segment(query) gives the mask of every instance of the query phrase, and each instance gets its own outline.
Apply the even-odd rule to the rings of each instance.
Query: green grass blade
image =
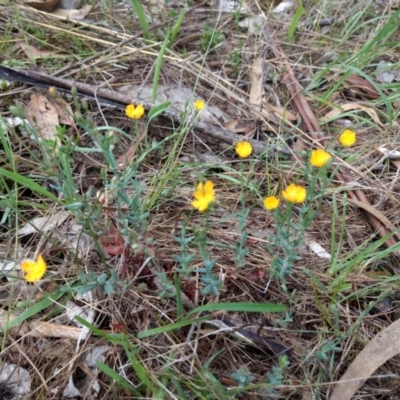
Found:
[[[27,188],[54,201],[58,204],[62,204],[60,200],[49,191],[42,186],[38,184],[34,181],[17,173],[12,172],[2,168],[0,168],[0,175],[14,181]]]
[[[300,6],[297,10],[294,16],[291,24],[289,28],[288,35],[288,41],[291,42],[293,41],[297,26],[299,20],[301,16],[304,12],[305,10],[303,6]]]
[[[18,326],[26,320],[34,316],[43,310],[52,305],[64,294],[60,293],[54,293],[51,295],[43,299],[14,318],[9,321],[4,328],[3,331],[5,331],[15,326]]]
[[[107,365],[99,361],[96,361],[96,364],[99,369],[104,373],[109,376],[112,380],[116,382],[122,387],[127,390],[132,394],[140,398],[141,398],[143,394],[136,390],[137,389],[133,386],[122,377],[115,371]]]
[[[182,320],[183,318],[183,307],[182,296],[180,287],[179,282],[178,276],[175,272],[174,277],[174,284],[176,293],[177,309],[177,318],[178,322]]]
[[[180,399],[185,400],[189,400],[178,379],[176,379],[172,374],[170,378],[170,379],[172,383],[175,387],[180,397]]]
[[[192,319],[186,319],[181,321],[177,323],[170,324],[156,328],[145,331],[140,332],[137,334],[137,338],[140,339],[164,333],[175,330],[176,329],[180,329],[191,324],[204,321],[211,318],[210,317],[209,315],[201,317]]]
[[[149,125],[151,121],[156,118],[169,108],[171,103],[169,102],[165,102],[154,107],[149,111],[148,116],[148,123]]]
[[[169,30],[168,30],[162,46],[159,52],[156,63],[153,80],[153,82],[152,103],[154,104],[156,100],[159,80],[164,55],[168,45],[169,41],[169,34],[170,34]]]
[[[272,312],[286,312],[286,307],[282,305],[276,304],[264,303],[266,304],[258,303],[217,303],[215,304],[209,304],[198,307],[189,312],[188,316],[192,314],[197,313],[208,311],[223,311],[246,312],[255,312],[259,313]]]
[[[143,34],[146,40],[150,40],[150,35],[148,31],[149,27],[143,8],[142,3],[140,0],[131,0],[136,13],[139,19],[140,24],[143,31]]]
[[[286,311],[286,307],[282,305],[272,304],[248,303],[227,303],[225,304],[211,304],[198,307],[191,311],[187,316],[195,313],[199,313],[207,311],[224,311],[247,312],[258,312],[262,313],[269,312],[282,312]],[[151,336],[182,328],[188,325],[195,323],[204,321],[210,318],[210,315],[205,316],[193,319],[185,319],[176,323],[170,324],[149,330],[140,332],[137,334],[137,338],[140,339]]]
[[[168,46],[171,47],[175,39],[175,38],[179,32],[179,30],[182,24],[184,18],[185,12],[182,10],[179,15],[175,24],[171,31],[171,33],[169,39]]]
[[[112,343],[120,345],[122,341],[127,340],[127,336],[123,334],[108,334],[102,331],[102,330],[91,324],[81,317],[77,315],[76,314],[75,318],[78,322],[90,329],[92,332],[98,336],[102,337]]]
[[[154,393],[158,390],[152,385],[151,380],[147,372],[143,366],[130,347],[132,345],[128,342],[124,342],[126,343],[121,343],[124,348],[127,356],[131,363],[132,367],[133,367],[140,382],[141,382],[150,390]]]

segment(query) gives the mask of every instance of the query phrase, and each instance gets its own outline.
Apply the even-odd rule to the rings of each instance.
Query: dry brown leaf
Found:
[[[348,103],[339,106],[339,107],[332,110],[323,117],[319,119],[320,123],[325,123],[332,119],[341,115],[342,113],[353,110],[360,110],[366,112],[372,119],[376,124],[385,129],[385,125],[381,122],[377,113],[373,108],[369,107],[363,106],[357,103]]]
[[[32,93],[30,102],[27,107],[26,114],[31,125],[37,128],[37,133],[39,140],[56,140],[56,149],[60,145],[58,140],[55,135],[57,126],[59,125],[59,121],[57,109],[49,99],[40,93]]]
[[[66,102],[63,98],[58,95],[57,96],[57,97],[51,99],[53,105],[57,111],[59,118],[59,123],[67,125],[74,126],[75,124],[73,117],[73,112],[71,107],[69,103]]]
[[[356,93],[356,94],[363,95],[370,99],[376,99],[380,97],[379,93],[373,85],[367,80],[356,75],[351,75],[344,80],[344,85]],[[332,80],[338,81],[343,78],[340,76],[335,76]]]
[[[33,8],[40,11],[49,12],[53,10],[59,4],[60,0],[51,0],[42,2],[38,1],[29,1],[24,3],[24,4]]]
[[[345,81],[351,85],[353,90],[359,90],[361,91],[370,98],[375,99],[380,97],[380,95],[374,86],[367,80],[358,76],[359,75],[349,75],[351,76],[347,77]]]
[[[40,50],[36,48],[35,47],[23,42],[22,41],[19,45],[23,51],[24,51],[28,58],[32,60],[36,60],[41,58],[45,58],[51,56],[53,53],[51,51],[45,50]]]
[[[387,361],[400,353],[400,337],[399,333],[400,327],[400,320],[397,320],[375,336],[357,356],[351,364],[334,389],[332,394],[329,400],[350,400],[357,391],[376,370]]]
[[[368,97],[368,98],[375,99],[380,97],[380,95],[374,86],[367,80],[356,75],[351,75],[344,80],[343,84],[347,87],[358,93],[362,94]],[[328,77],[334,81],[339,82],[344,78],[340,75],[332,74]]]
[[[90,12],[93,6],[94,5],[87,5],[79,9],[70,9],[72,10],[66,9],[58,9],[51,14],[55,15],[73,20],[81,20],[85,18]]]

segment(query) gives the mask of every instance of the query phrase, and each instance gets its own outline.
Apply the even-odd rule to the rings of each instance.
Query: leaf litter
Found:
[[[214,330],[193,339],[188,331],[181,330],[182,337],[158,336],[151,342],[142,342],[141,357],[149,362],[145,366],[157,375],[170,360],[162,354],[169,345],[181,348],[182,360],[174,360],[173,372],[184,381],[192,379],[186,371],[209,366],[218,383],[228,382],[238,360],[249,369],[260,384],[273,365],[278,365],[277,357],[253,339],[272,337],[279,345],[292,350],[291,364],[283,382],[274,389],[284,398],[331,398],[350,398],[359,390],[373,398],[384,393],[396,394],[396,379],[385,375],[398,373],[397,345],[394,339],[396,308],[377,312],[373,306],[378,304],[384,294],[392,299],[393,308],[398,304],[396,255],[386,253],[383,246],[370,258],[361,257],[374,232],[363,218],[372,215],[383,227],[396,230],[399,222],[396,186],[388,189],[399,169],[388,160],[381,175],[359,174],[356,182],[368,197],[345,200],[336,181],[306,237],[311,251],[301,249],[301,259],[287,285],[293,294],[290,302],[279,286],[268,278],[268,267],[273,257],[265,248],[276,227],[263,209],[253,205],[246,228],[249,232],[247,266],[243,269],[236,268],[227,249],[234,246],[241,233],[231,214],[237,210],[239,191],[232,184],[232,152],[213,137],[188,135],[179,158],[182,174],[177,185],[164,187],[163,202],[150,217],[147,237],[137,237],[136,249],[127,243],[127,235],[116,221],[116,198],[112,196],[101,207],[90,236],[75,220],[56,211],[51,218],[43,217],[39,209],[29,208],[30,222],[15,232],[20,243],[33,253],[41,245],[51,258],[49,273],[61,288],[78,278],[78,270],[86,274],[105,271],[101,260],[105,257],[107,266],[131,282],[125,295],[87,289],[89,298],[75,293],[59,309],[56,302],[21,322],[15,330],[9,330],[12,339],[22,336],[32,345],[26,351],[37,367],[28,372],[37,388],[46,391],[38,381],[45,376],[50,393],[65,396],[105,396],[102,387],[113,388],[113,383],[105,376],[99,385],[96,360],[107,362],[106,354],[111,348],[104,339],[98,347],[90,330],[75,325],[75,317],[88,311],[84,318],[107,334],[110,326],[135,338],[136,333],[175,320],[174,300],[162,301],[155,290],[164,288],[156,269],[140,249],[146,248],[156,256],[164,272],[170,277],[178,249],[173,238],[190,201],[190,190],[184,182],[192,184],[196,171],[214,171],[229,178],[219,181],[222,199],[208,218],[215,244],[212,252],[225,283],[219,301],[275,302],[295,306],[287,316],[237,314],[233,326],[211,320],[215,327],[239,331],[246,324],[246,336],[257,349],[256,354],[235,336]],[[274,139],[295,150],[284,166],[276,162],[282,154],[257,165],[253,172],[264,192],[272,182],[276,185],[281,175],[295,176],[300,155],[312,143],[319,143],[338,134],[343,113],[360,130],[360,144],[348,151],[352,158],[346,163],[336,160],[345,180],[341,184],[351,186],[354,172],[362,168],[366,154],[374,162],[385,162],[378,150],[390,157],[383,148],[397,148],[399,130],[395,122],[390,127],[375,84],[364,75],[356,75],[353,67],[344,74],[336,64],[338,54],[359,49],[360,40],[351,37],[321,50],[317,42],[334,31],[327,25],[313,32],[300,23],[293,43],[287,43],[288,30],[297,4],[291,3],[284,17],[271,16],[280,45],[259,33],[256,27],[248,32],[249,20],[243,25],[244,31],[235,33],[232,16],[234,12],[254,14],[250,19],[260,16],[260,7],[238,8],[238,2],[221,2],[215,15],[206,4],[190,13],[182,27],[182,35],[191,28],[201,32],[203,22],[213,16],[219,29],[224,30],[226,46],[208,54],[203,68],[199,62],[199,42],[187,43],[185,49],[190,59],[180,58],[178,47],[166,56],[162,67],[163,83],[158,86],[157,105],[170,100],[177,112],[192,112],[188,105],[199,96],[207,101],[206,113],[199,113],[201,121],[230,128],[238,135],[251,135],[262,144]],[[119,47],[122,35],[106,27],[110,48],[121,56],[118,62],[111,54],[89,60],[86,66],[72,64],[66,73],[78,81],[82,79],[83,69],[90,71],[84,79],[96,84],[110,78],[110,82],[146,102],[152,95],[152,84],[143,83],[158,53],[137,38],[133,46]],[[26,108],[31,124],[37,128],[39,140],[55,140],[56,127],[70,123],[69,135],[78,139],[81,149],[96,146],[85,137],[77,137],[72,119],[76,106],[72,97],[61,98],[61,102],[34,91]],[[157,119],[148,132],[133,144],[122,134],[112,146],[122,171],[141,154],[140,149],[147,140],[164,138],[171,130],[170,120]],[[80,364],[57,362],[58,356],[48,354],[56,369],[50,370],[37,353],[41,339],[47,348],[60,345],[69,332],[79,344]],[[99,168],[91,185],[95,164],[80,160],[71,152],[78,191],[103,191]],[[126,132],[129,128],[117,110],[89,100],[90,115],[98,126],[114,126]],[[301,75],[316,77],[322,68],[314,66],[322,59],[339,69],[302,97],[303,89],[295,83]],[[350,255],[357,260],[354,271],[332,277],[327,272],[329,262],[338,255],[344,260]],[[139,173],[146,184],[143,196],[151,196],[151,179],[168,158],[161,156],[150,161]],[[189,309],[208,300],[189,281],[183,289],[184,304]],[[394,83],[392,66],[380,64],[390,75],[385,75],[371,63],[364,69],[380,83]],[[305,1],[304,5],[311,17],[335,15],[338,3],[319,10]],[[92,31],[86,40],[92,47],[102,43],[104,32],[91,22],[84,28]],[[243,63],[237,71],[224,58],[240,44]],[[113,368],[135,381],[135,376],[126,359],[118,365],[115,358]],[[38,284],[37,301],[43,301],[52,294],[45,281]],[[2,358],[10,378],[17,367],[9,353]],[[3,304],[9,317],[17,300],[12,294]],[[333,349],[320,332],[341,340],[338,350]],[[26,153],[22,153],[18,173],[27,174]],[[36,179],[56,172],[40,170],[36,169],[31,175]],[[357,4],[342,10],[345,15],[357,15]],[[192,164],[208,158],[210,163],[196,170]],[[126,11],[116,10],[115,15],[127,24]],[[30,10],[31,22],[40,26],[37,12]],[[191,232],[201,222],[197,216],[192,216]],[[89,287],[92,281],[79,278],[81,287]],[[74,49],[64,45],[61,51],[75,54]],[[8,250],[2,250],[3,259],[11,260]],[[78,369],[84,378],[81,383],[75,379]],[[332,95],[325,100],[324,93],[334,87]],[[53,19],[64,28],[70,22]],[[26,291],[27,300],[33,301],[33,292]],[[332,220],[332,204],[335,204],[336,219]],[[61,118],[60,110],[65,110],[65,121]],[[13,132],[18,135],[18,127],[14,125]],[[0,325],[7,330],[7,320]],[[94,154],[95,161],[105,162]]]

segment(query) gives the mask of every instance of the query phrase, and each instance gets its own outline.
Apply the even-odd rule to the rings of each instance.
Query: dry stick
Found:
[[[277,38],[275,32],[272,33],[272,28],[267,25],[266,30],[266,36],[269,36],[269,39],[273,38],[274,45],[271,46],[275,56],[283,60],[285,72],[283,77],[283,81],[286,85],[290,93],[292,99],[304,123],[312,138],[316,141],[320,140],[318,133],[322,131],[316,117],[303,93],[303,90],[301,86],[297,81],[286,55],[282,49],[277,43]],[[381,221],[368,212],[366,214],[368,221],[381,237],[387,236],[390,232],[382,223]],[[355,189],[348,192],[350,197],[368,205],[368,206],[373,207],[369,202],[364,193],[359,189]],[[346,176],[338,172],[335,177],[344,184],[348,184],[351,180],[346,179]],[[393,236],[385,241],[386,247],[390,247],[398,243]],[[398,257],[400,257],[400,251],[394,251],[393,254]],[[300,147],[304,146],[304,139],[298,138],[303,142]],[[395,235],[400,239],[400,235],[396,231]],[[322,140],[322,144],[324,144],[325,140]]]
[[[31,322],[25,321],[13,328],[7,328],[8,323],[18,316],[16,315],[5,312],[0,314],[0,331],[8,330],[17,336],[27,336],[47,338],[51,337],[64,338],[78,340],[82,330],[82,328],[69,326],[43,321],[33,321]]]
[[[77,81],[55,77],[39,72],[14,69],[0,65],[0,79],[17,82],[46,87],[53,86],[60,90],[70,92],[73,87],[76,88],[79,94],[101,101],[105,101],[115,106],[124,109],[129,103],[142,104],[145,109],[149,111],[155,106],[151,103],[132,98],[131,94],[100,88],[96,86],[85,84]],[[241,140],[243,140],[243,136],[237,134],[220,126],[213,125],[209,123],[201,122],[196,120],[192,122],[192,128],[197,131],[213,137],[225,143],[232,145]],[[291,154],[288,149],[277,146],[271,145],[267,148],[267,143],[252,139],[246,139],[252,144],[254,152],[258,154],[265,153],[268,149],[268,154],[272,156],[278,151],[285,154]],[[160,115],[163,117],[173,121],[178,124],[182,124],[181,113],[167,110]]]

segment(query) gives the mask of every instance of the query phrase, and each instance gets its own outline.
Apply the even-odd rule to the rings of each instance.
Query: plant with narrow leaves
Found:
[[[186,223],[182,223],[181,233],[181,237],[173,237],[180,245],[181,251],[181,255],[173,255],[174,259],[178,262],[179,266],[175,268],[175,271],[183,277],[183,279],[187,280],[193,271],[190,267],[190,264],[194,258],[194,254],[188,254],[188,245],[195,239],[195,235],[187,237],[186,234]]]
[[[246,228],[246,222],[248,218],[249,213],[250,209],[245,209],[239,216],[239,233],[240,237],[238,241],[235,246],[236,251],[233,258],[234,258],[235,263],[238,268],[242,268],[246,265],[245,258],[248,253],[249,249],[246,245],[246,242],[248,235]]]

